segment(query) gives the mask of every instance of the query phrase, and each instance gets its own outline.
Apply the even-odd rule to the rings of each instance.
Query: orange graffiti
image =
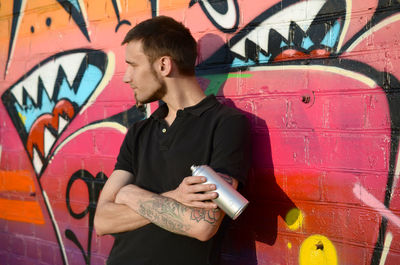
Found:
[[[29,171],[21,170],[17,171],[0,171],[0,192],[11,191],[22,192],[26,192],[30,193],[35,192],[35,187],[34,182]]]
[[[44,220],[41,209],[40,204],[36,201],[26,200],[15,200],[0,198],[0,219],[31,223],[38,224],[44,224]],[[35,186],[30,171],[20,170],[18,171],[0,171],[0,192],[10,192],[27,193],[31,194],[35,192]]]
[[[4,199],[0,198],[0,219],[4,219],[8,220],[38,224],[45,224],[44,219],[42,214],[40,205],[35,201],[26,201],[12,200]]]

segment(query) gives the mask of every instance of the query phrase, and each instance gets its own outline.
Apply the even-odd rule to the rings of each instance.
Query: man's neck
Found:
[[[205,98],[206,96],[200,87],[195,77],[186,77],[184,78],[180,78],[173,80],[167,84],[167,93],[163,99],[163,101],[167,104],[169,112],[165,118],[166,122],[171,125],[175,119],[177,111],[189,107],[193,106],[197,104]]]

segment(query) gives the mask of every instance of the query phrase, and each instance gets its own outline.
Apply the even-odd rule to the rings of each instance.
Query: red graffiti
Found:
[[[65,99],[58,102],[54,108],[52,114],[45,114],[40,116],[34,123],[31,128],[28,138],[26,146],[31,158],[33,158],[33,149],[35,145],[39,152],[44,158],[45,154],[45,141],[44,136],[45,132],[45,128],[49,129],[53,133],[55,133],[55,138],[61,132],[63,128],[60,128],[60,118],[65,119],[72,119],[75,114],[75,111],[72,103]]]
[[[327,50],[323,49],[317,49],[313,50],[308,54],[305,53],[294,49],[287,49],[275,57],[274,61],[289,61],[303,59],[301,60],[312,58],[327,58],[329,57],[331,53]]]

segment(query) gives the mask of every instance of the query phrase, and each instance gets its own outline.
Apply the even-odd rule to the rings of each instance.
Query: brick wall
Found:
[[[168,15],[185,24],[198,41],[199,53],[196,75],[206,94],[215,94],[223,103],[242,110],[251,121],[253,142],[252,165],[248,183],[243,192],[250,201],[250,206],[232,226],[223,245],[223,263],[241,265],[264,264],[400,264],[400,195],[398,185],[400,166],[399,150],[400,100],[400,4],[398,0],[363,0],[255,1],[233,0],[204,1],[188,0],[89,0],[77,1],[45,0],[39,1],[0,1],[0,192],[0,264],[104,264],[113,242],[112,236],[97,237],[93,229],[93,218],[98,197],[106,179],[111,174],[120,145],[129,125],[146,117],[134,107],[133,91],[121,81],[125,69],[124,48],[120,44],[127,31],[138,22],[156,15]],[[151,113],[158,104],[149,104],[147,111]]]

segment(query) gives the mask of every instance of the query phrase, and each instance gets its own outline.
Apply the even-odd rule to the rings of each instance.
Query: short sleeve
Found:
[[[247,175],[250,167],[251,157],[251,151],[250,128],[249,123],[245,115],[239,114],[237,115],[231,116],[221,122],[215,132],[213,147],[212,157],[210,165],[215,171],[228,175],[238,180],[241,184],[245,184]]]
[[[126,135],[120,148],[120,151],[118,156],[117,157],[117,161],[115,165],[114,170],[124,170],[132,173],[133,175],[133,149],[134,151],[133,144],[133,132],[132,128],[130,129],[129,129]]]

